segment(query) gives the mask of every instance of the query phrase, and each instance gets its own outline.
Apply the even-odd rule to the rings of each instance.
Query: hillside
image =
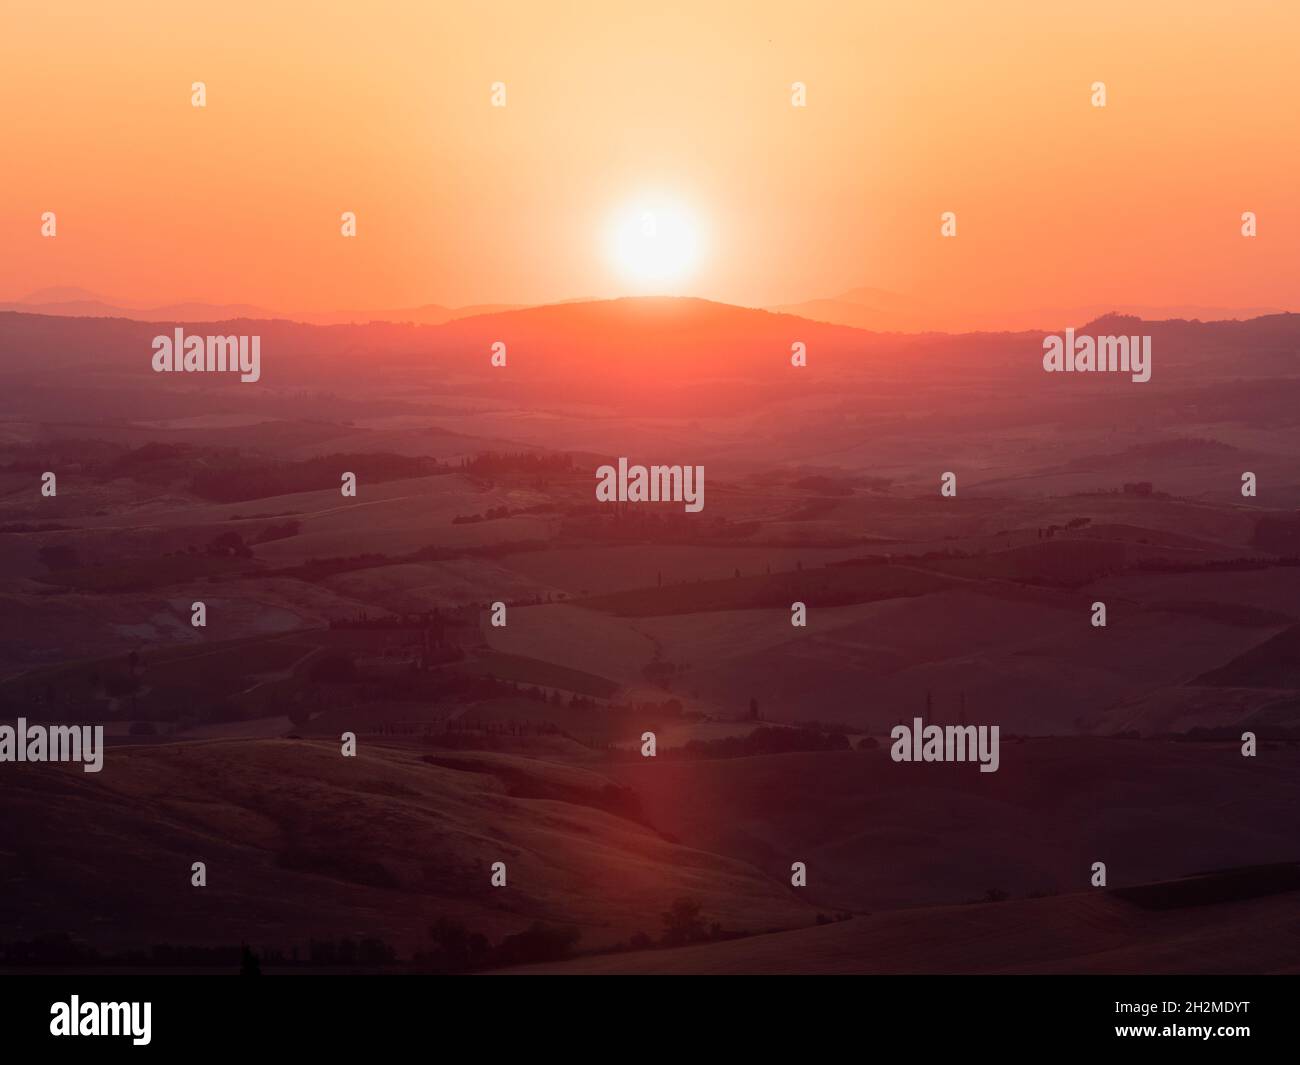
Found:
[[[8,941],[61,930],[104,946],[136,946],[147,943],[301,945],[313,937],[370,936],[390,942],[405,956],[425,945],[428,926],[440,917],[454,918],[494,939],[538,921],[578,927],[586,950],[659,928],[659,914],[678,896],[697,897],[725,927],[787,927],[812,923],[812,908],[746,864],[671,843],[639,819],[633,801],[591,770],[513,756],[458,753],[431,755],[362,743],[357,759],[343,759],[335,742],[244,740],[109,748],[100,775],[65,766],[8,766],[5,774],[0,846],[7,870],[0,917]],[[490,887],[490,865],[507,862],[508,887]],[[207,862],[208,887],[190,887],[193,861]]]
[[[896,911],[813,928],[699,946],[581,958],[566,962],[504,970],[512,974],[607,975],[629,973],[654,975],[1018,973],[1165,974],[1300,973],[1300,898],[1296,892],[1156,913],[1127,902],[1113,892],[1100,891],[1057,897],[978,905]]]

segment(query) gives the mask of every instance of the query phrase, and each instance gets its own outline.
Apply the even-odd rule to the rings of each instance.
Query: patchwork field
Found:
[[[1280,898],[1215,903],[1199,932],[1182,913],[1133,916],[1116,890],[1207,871],[1297,860],[1300,585],[1300,324],[1286,316],[1249,323],[1143,323],[1162,343],[1162,376],[1139,391],[1086,380],[1070,391],[1042,379],[1036,334],[894,337],[690,300],[561,305],[419,326],[259,324],[277,376],[265,389],[183,387],[139,372],[152,323],[0,313],[0,343],[17,352],[0,370],[0,720],[103,725],[108,746],[102,775],[64,766],[0,765],[3,946],[65,932],[101,950],[249,942],[280,951],[323,937],[374,938],[414,965],[439,917],[499,944],[541,922],[541,939],[577,927],[575,971],[1043,971],[1287,967],[1260,923],[1276,919]],[[707,506],[599,504],[594,469],[619,458],[704,464]],[[914,719],[1000,728],[1000,768],[891,761],[889,729]],[[818,353],[795,389],[782,359],[795,326]],[[512,373],[495,375],[474,355],[505,336]],[[1091,862],[1106,861],[1112,891],[1083,894]],[[209,863],[208,888],[188,884],[194,860]],[[356,379],[357,350],[385,371]],[[507,862],[509,887],[490,886],[492,862]],[[807,887],[790,885],[792,862],[808,863]],[[358,759],[340,757],[342,734],[358,737]],[[1258,475],[1258,495],[1240,495],[1242,471]],[[41,495],[42,472],[58,471],[57,495]],[[356,497],[340,494],[342,473],[358,473]],[[942,473],[957,474],[957,495],[939,494]]]

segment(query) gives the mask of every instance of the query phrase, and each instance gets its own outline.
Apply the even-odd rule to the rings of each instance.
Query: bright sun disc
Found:
[[[695,225],[687,213],[672,204],[643,204],[619,214],[613,228],[613,260],[624,277],[639,285],[653,285],[682,280],[692,272],[699,254],[699,242]]]

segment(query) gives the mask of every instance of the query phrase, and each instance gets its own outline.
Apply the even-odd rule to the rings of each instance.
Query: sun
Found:
[[[661,290],[688,279],[696,270],[700,254],[699,227],[690,212],[678,204],[666,201],[646,200],[626,207],[615,214],[610,229],[610,253],[614,266],[625,280],[641,290]]]

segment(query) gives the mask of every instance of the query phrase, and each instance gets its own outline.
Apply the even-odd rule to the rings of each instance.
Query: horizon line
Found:
[[[133,322],[144,325],[193,326],[240,322],[281,322],[314,329],[351,328],[385,325],[431,330],[471,319],[521,314],[552,308],[592,306],[611,303],[692,302],[733,310],[796,319],[831,328],[877,336],[952,336],[1048,334],[1070,329],[1076,331],[1109,318],[1127,318],[1150,324],[1182,323],[1207,325],[1220,324],[1247,324],[1267,318],[1291,316],[1300,312],[1284,309],[1242,308],[1243,317],[1148,317],[1121,306],[1098,312],[1089,311],[1087,319],[1077,324],[1048,326],[1038,325],[984,326],[952,329],[934,328],[889,329],[874,328],[797,314],[786,305],[771,307],[748,306],[696,296],[631,295],[527,304],[477,304],[458,308],[429,303],[418,307],[434,307],[452,312],[446,319],[430,322],[396,318],[371,318],[342,321],[313,321],[300,317],[284,315],[267,308],[250,307],[266,315],[240,314],[228,317],[144,318],[129,314],[58,312],[41,309],[72,301],[53,301],[49,304],[25,304],[21,301],[0,301],[0,314],[77,320]],[[350,312],[311,312],[322,318]],[[1233,312],[1235,308],[1205,308],[1218,312]],[[121,311],[131,310],[107,305],[106,310]],[[215,310],[224,305],[209,305]],[[148,313],[148,307],[136,313]]]

